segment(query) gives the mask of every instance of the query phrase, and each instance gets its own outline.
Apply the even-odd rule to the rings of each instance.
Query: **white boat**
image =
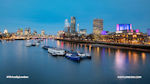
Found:
[[[77,50],[78,56],[80,56],[82,58],[91,58],[91,55],[88,53],[81,53],[78,51]]]
[[[26,43],[26,47],[30,47],[32,44],[33,43]]]
[[[48,52],[53,55],[60,56],[64,56],[65,54],[65,50],[56,48],[48,48]]]
[[[37,42],[35,43],[37,47],[38,46],[41,44]]]
[[[26,47],[28,47],[32,46],[32,43],[28,40],[27,39]]]

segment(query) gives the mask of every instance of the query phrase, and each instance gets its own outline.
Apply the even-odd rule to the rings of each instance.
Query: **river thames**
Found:
[[[150,75],[150,53],[148,52],[129,50],[119,49],[100,46],[99,47],[91,45],[85,44],[80,44],[61,41],[58,41],[50,39],[49,40],[45,40],[39,45],[41,46],[30,47],[26,47],[25,45],[26,41],[20,41],[22,40],[7,42],[0,43],[0,84],[150,84],[150,79],[149,81]],[[47,45],[55,47],[62,48],[68,50],[72,49],[81,51],[91,53],[92,58],[90,59],[86,59],[82,60],[79,62],[75,62],[65,58],[66,57],[60,56],[51,56],[48,52],[47,50],[41,49],[42,45]],[[142,76],[142,78],[138,79],[118,79],[117,76]],[[7,79],[6,76],[17,76],[29,76],[29,78],[27,79]]]

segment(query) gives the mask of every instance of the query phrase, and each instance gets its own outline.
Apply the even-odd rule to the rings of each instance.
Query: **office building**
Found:
[[[93,24],[93,34],[98,35],[100,35],[103,30],[103,19],[94,19]]]
[[[71,33],[76,33],[76,21],[75,17],[71,17]]]

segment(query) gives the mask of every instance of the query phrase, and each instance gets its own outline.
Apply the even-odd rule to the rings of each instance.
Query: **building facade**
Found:
[[[45,31],[43,29],[41,32],[41,36],[45,36]]]
[[[117,24],[116,29],[116,31],[121,31],[128,30],[128,31],[132,30],[132,24]]]
[[[67,33],[70,33],[70,25],[68,19],[65,19],[65,26],[63,27],[65,27],[64,31]]]
[[[23,29],[21,28],[22,29],[18,29],[16,34],[19,36],[23,36]]]
[[[76,33],[76,21],[75,17],[71,17],[71,27],[70,27],[71,29],[71,33]]]
[[[103,19],[94,19],[93,22],[93,34],[98,35],[100,35],[103,30]]]
[[[85,29],[80,29],[80,30],[79,34],[82,35],[86,35],[87,34],[87,30]]]

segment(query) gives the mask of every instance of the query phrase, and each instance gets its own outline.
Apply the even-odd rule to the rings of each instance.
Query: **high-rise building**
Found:
[[[64,31],[69,33],[70,31],[70,25],[68,19],[66,19],[65,22],[65,27]]]
[[[76,22],[75,17],[71,17],[71,33],[75,33],[76,31]]]
[[[103,19],[94,19],[93,22],[93,34],[100,35],[103,30]]]
[[[77,24],[77,33],[79,33],[79,24]]]

